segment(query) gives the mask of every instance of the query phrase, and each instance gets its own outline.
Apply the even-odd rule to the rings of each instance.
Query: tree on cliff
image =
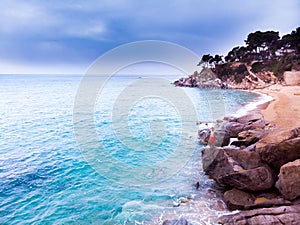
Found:
[[[277,45],[279,38],[280,40],[279,33],[280,32],[270,31],[263,32],[259,31],[257,31],[253,33],[250,33],[245,41],[247,45],[248,50],[252,53],[255,53],[251,55],[254,56],[254,60],[270,59],[275,53],[277,49],[276,47],[279,45]]]
[[[294,69],[296,70],[300,70],[300,27],[298,27],[289,34],[285,35],[281,38],[278,31],[257,31],[249,34],[245,41],[245,46],[237,46],[231,49],[225,57],[225,63],[222,59],[222,56],[218,55],[212,56],[208,54],[203,55],[198,67],[203,64],[205,68],[211,67],[214,72],[223,80],[242,72],[235,68],[241,64],[247,64],[247,66],[251,66],[253,71],[262,72],[271,72],[281,80],[284,72]],[[242,79],[235,79],[239,81]],[[233,62],[239,62],[237,64]]]
[[[214,57],[209,54],[204,54],[201,59],[201,61],[196,65],[199,66],[203,64],[205,65],[203,66],[207,68],[209,66],[210,62],[213,58]]]
[[[229,52],[225,58],[225,61],[228,62],[232,62],[246,60],[248,58],[248,54],[249,52],[247,47],[241,46],[243,47],[238,46],[236,47],[235,47],[230,51]]]
[[[291,34],[284,35],[282,38],[280,45],[283,50],[287,51],[288,49],[295,50],[299,55],[300,53],[300,28],[299,26],[296,30],[291,32]]]
[[[206,54],[202,56],[201,61],[196,65],[199,66],[203,64],[204,64],[204,67],[208,68],[210,66],[212,67],[216,65],[214,64],[218,64],[223,63],[223,61],[222,56],[221,56],[217,54],[214,57],[209,54]]]
[[[223,62],[222,56],[221,56],[217,54],[216,54],[213,59],[213,63],[218,64],[219,64]]]

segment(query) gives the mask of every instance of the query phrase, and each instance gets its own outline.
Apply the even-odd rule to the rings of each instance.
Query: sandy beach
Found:
[[[266,88],[257,90],[255,91],[257,92],[265,94],[272,96],[274,100],[270,102],[267,106],[263,111],[264,116],[266,120],[270,122],[271,124],[275,124],[277,128],[294,128],[300,126],[300,86],[287,86],[276,84]]]

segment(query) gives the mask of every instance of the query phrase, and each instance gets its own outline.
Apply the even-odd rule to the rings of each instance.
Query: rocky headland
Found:
[[[300,103],[300,27],[296,30],[280,39],[277,32],[272,31],[262,32],[258,31],[248,35],[246,42],[247,46],[233,48],[228,54],[223,62],[222,57],[218,55],[214,56],[204,55],[198,65],[203,67],[200,73],[196,71],[189,76],[175,81],[174,85],[182,87],[191,87],[215,89],[220,88],[242,89],[265,94],[272,96],[274,100],[263,105],[241,117],[226,117],[215,124],[215,145],[209,145],[211,130],[207,128],[198,131],[199,140],[205,146],[202,150],[202,165],[204,173],[215,181],[223,191],[223,200],[226,204],[228,209],[237,212],[221,216],[218,224],[231,225],[264,225],[300,224]],[[167,221],[163,224],[190,224],[185,220]]]

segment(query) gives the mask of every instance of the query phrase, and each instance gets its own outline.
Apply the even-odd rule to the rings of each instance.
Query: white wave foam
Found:
[[[235,113],[231,115],[235,117],[240,117],[245,115],[250,111],[256,109],[258,106],[268,102],[272,101],[274,98],[268,95],[260,93],[257,93],[259,96],[256,100],[245,105],[241,108]]]

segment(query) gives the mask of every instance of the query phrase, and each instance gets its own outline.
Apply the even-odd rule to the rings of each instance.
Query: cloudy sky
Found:
[[[272,30],[279,31],[280,35],[288,33],[300,26],[300,0],[176,0],[165,1],[151,0],[86,0],[67,0],[63,1],[57,0],[48,1],[36,0],[0,0],[1,5],[0,22],[0,73],[83,73],[93,61],[107,51],[125,43],[142,40],[160,40],[173,42],[190,49],[200,55],[207,53],[216,54],[226,54],[232,47],[243,44],[248,33],[260,30]]]

